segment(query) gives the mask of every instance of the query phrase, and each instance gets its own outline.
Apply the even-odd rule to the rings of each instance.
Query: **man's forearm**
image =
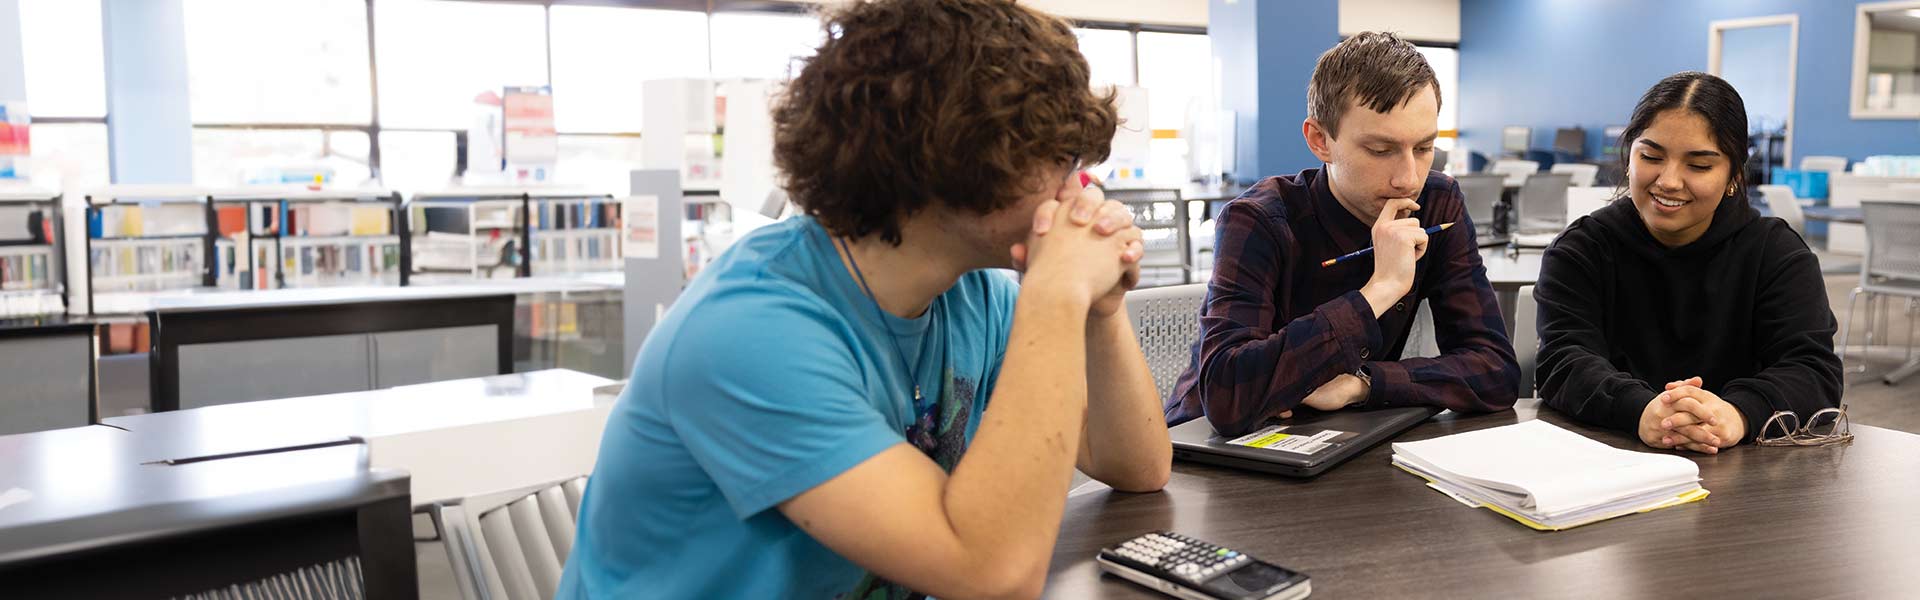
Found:
[[[1089,319],[1086,336],[1089,401],[1079,466],[1090,476],[1123,491],[1151,491],[1161,488],[1169,476],[1171,451],[1160,398],[1124,307],[1113,315]]]
[[[1002,563],[1045,569],[1065,503],[1064,489],[1071,477],[1076,440],[1081,437],[1087,398],[1085,332],[1088,299],[1067,297],[1037,284],[1023,290],[1016,304],[1015,316],[1001,373],[977,433],[946,484],[942,502],[955,532],[968,547],[996,549]]]

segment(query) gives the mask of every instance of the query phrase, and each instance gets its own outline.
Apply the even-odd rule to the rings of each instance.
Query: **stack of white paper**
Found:
[[[1683,457],[1619,450],[1540,420],[1414,442],[1394,443],[1393,464],[1430,481],[1429,486],[1470,505],[1489,508],[1538,530],[1557,530],[1698,500],[1708,495],[1700,486],[1697,465]]]

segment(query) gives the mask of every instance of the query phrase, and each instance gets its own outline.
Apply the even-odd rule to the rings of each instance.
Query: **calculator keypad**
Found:
[[[1151,565],[1196,584],[1250,561],[1247,556],[1232,550],[1174,533],[1161,532],[1147,534],[1127,541],[1115,549],[1115,553],[1147,565]]]

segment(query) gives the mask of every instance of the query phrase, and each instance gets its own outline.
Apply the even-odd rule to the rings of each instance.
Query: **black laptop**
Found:
[[[1175,459],[1297,477],[1314,477],[1351,458],[1414,427],[1439,413],[1442,409],[1427,407],[1402,407],[1377,410],[1320,412],[1306,409],[1296,410],[1292,418],[1269,420],[1247,435],[1232,437],[1219,436],[1206,418],[1198,418],[1169,429]]]

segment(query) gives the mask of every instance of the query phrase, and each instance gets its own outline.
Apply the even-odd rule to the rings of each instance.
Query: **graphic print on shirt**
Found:
[[[921,442],[914,445],[935,461],[941,469],[950,473],[965,450],[967,432],[972,415],[979,384],[968,377],[957,377],[949,367],[945,373],[941,400],[934,411],[939,414],[938,434],[930,436],[932,447],[923,447]],[[923,600],[928,596],[890,582],[869,571],[852,590],[835,598],[839,600]]]

